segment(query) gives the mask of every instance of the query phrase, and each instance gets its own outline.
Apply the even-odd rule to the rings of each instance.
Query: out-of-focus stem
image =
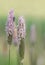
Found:
[[[9,65],[10,65],[10,44],[9,46]]]

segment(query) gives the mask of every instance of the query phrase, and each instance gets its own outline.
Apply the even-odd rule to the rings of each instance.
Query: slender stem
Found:
[[[10,65],[10,44],[9,46],[9,65]]]

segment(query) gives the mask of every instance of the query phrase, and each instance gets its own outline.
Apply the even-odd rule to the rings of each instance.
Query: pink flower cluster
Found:
[[[14,10],[10,10],[9,12],[7,21],[6,26],[6,31],[7,39],[9,35],[12,35],[12,40],[14,44],[17,44],[18,43],[18,39],[25,38],[25,34],[26,30],[25,25],[25,21],[23,17],[24,16],[20,16],[18,22],[18,26],[17,28],[13,19],[14,17]],[[10,38],[10,37],[9,36],[9,38]]]
[[[14,21],[13,23],[14,11],[12,10],[9,11],[7,22],[6,25],[6,32],[8,37],[9,33],[11,36],[13,34],[14,28]]]
[[[24,16],[20,16],[18,22],[18,37],[19,39],[24,38],[25,38],[26,29],[25,26],[25,21],[23,17]]]

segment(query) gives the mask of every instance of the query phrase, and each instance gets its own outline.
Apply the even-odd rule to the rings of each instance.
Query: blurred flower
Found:
[[[21,38],[19,39],[24,38],[25,38],[26,30],[25,25],[25,21],[23,17],[24,16],[20,16],[18,22],[18,38]]]
[[[32,24],[30,30],[30,41],[33,43],[35,43],[36,39],[36,29],[35,24]]]

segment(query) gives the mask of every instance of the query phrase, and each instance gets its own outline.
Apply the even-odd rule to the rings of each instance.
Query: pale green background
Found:
[[[28,15],[41,17],[45,16],[45,0],[0,0],[0,15],[5,14],[7,14],[11,8],[14,8],[15,12],[15,15]]]

